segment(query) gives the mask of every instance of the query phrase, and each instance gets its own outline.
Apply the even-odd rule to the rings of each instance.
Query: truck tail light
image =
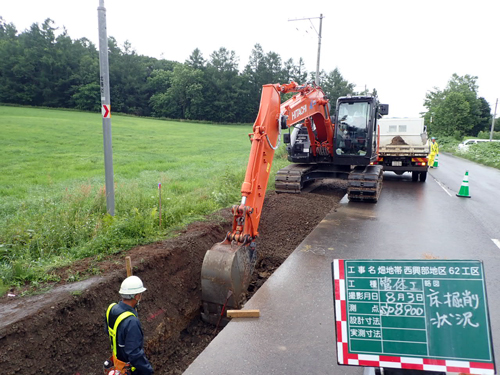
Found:
[[[429,159],[421,157],[423,158],[413,158],[411,159],[413,163],[418,166],[426,166],[428,164],[428,160]]]

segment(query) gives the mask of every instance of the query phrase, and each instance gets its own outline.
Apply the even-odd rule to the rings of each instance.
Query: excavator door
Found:
[[[335,159],[334,164],[341,165],[347,165],[366,166],[376,161],[378,149],[378,128],[377,123],[378,117],[388,113],[388,105],[380,105],[376,97],[354,96],[356,97],[342,97],[338,99],[337,104],[335,123],[335,143],[334,147]]]

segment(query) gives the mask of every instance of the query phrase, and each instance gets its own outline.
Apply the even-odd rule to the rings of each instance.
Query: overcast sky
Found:
[[[106,9],[108,35],[116,38],[120,46],[128,39],[138,54],[184,62],[195,48],[199,48],[206,59],[221,46],[234,51],[239,58],[239,69],[243,70],[255,44],[260,43],[266,53],[272,51],[278,53],[284,61],[292,57],[296,62],[302,56],[308,71],[315,72],[318,48],[319,16],[323,15],[320,69],[330,72],[337,67],[346,80],[356,84],[358,91],[376,88],[381,102],[389,104],[390,116],[403,117],[416,117],[425,109],[422,105],[427,91],[437,87],[443,90],[453,73],[478,76],[479,94],[489,102],[493,113],[496,99],[500,94],[499,54],[500,38],[498,23],[500,16],[500,0],[421,0],[417,1],[403,0],[300,1],[254,0],[246,2],[234,0],[207,1],[201,0],[181,1],[159,0],[103,0]],[[21,31],[50,17],[58,27],[65,27],[72,39],[86,37],[98,45],[98,0],[0,0],[0,16]],[[314,18],[310,20],[290,21],[303,18]]]

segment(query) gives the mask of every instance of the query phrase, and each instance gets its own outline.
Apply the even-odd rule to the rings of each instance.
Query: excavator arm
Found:
[[[240,308],[243,295],[248,288],[257,258],[255,240],[258,236],[258,229],[275,150],[278,148],[282,130],[302,122],[307,128],[310,140],[314,140],[311,145],[313,154],[322,150],[333,155],[333,130],[329,113],[328,102],[320,88],[310,85],[300,86],[293,82],[286,85],[273,84],[263,85],[259,112],[253,127],[253,133],[249,134],[251,142],[251,149],[245,177],[241,190],[242,198],[240,204],[232,207],[233,220],[232,229],[221,243],[216,244],[206,253],[202,268],[202,297],[203,307],[202,318],[213,324],[226,323],[225,312],[228,308]],[[290,92],[297,93],[281,105],[281,95]]]
[[[253,133],[249,134],[252,145],[245,177],[241,190],[242,196],[241,205],[233,206],[233,212],[234,218],[232,232],[228,234],[228,239],[242,244],[246,244],[258,237],[258,227],[275,150],[278,148],[282,129],[290,127],[298,123],[304,122],[309,134],[309,138],[315,140],[312,146],[312,154],[316,154],[320,147],[324,147],[333,156],[333,129],[330,119],[328,107],[328,101],[321,90],[310,85],[298,86],[294,81],[286,85],[275,84],[263,86],[259,113],[253,127]],[[292,98],[280,105],[280,93],[297,92]]]

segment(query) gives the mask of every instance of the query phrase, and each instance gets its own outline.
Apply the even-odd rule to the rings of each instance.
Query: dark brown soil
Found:
[[[223,240],[231,225],[230,209],[226,209],[214,214],[205,221],[194,223],[176,237],[165,241],[135,248],[97,263],[94,259],[87,259],[57,272],[64,280],[44,294],[24,298],[3,296],[0,300],[0,365],[3,374],[102,374],[102,361],[109,356],[109,344],[104,328],[104,312],[110,302],[117,302],[120,283],[126,275],[124,257],[131,256],[134,274],[142,278],[148,290],[144,294],[139,313],[145,334],[147,355],[158,375],[182,374],[189,365],[204,349],[216,334],[215,328],[200,320],[201,297],[200,274],[204,254],[214,244]],[[345,187],[323,183],[310,193],[298,195],[267,193],[259,230],[260,234],[257,244],[259,258],[248,294],[249,298],[337,203],[345,193]],[[69,284],[70,278],[78,273],[81,278],[91,277],[82,282]],[[100,276],[91,276],[97,268],[101,271]]]

